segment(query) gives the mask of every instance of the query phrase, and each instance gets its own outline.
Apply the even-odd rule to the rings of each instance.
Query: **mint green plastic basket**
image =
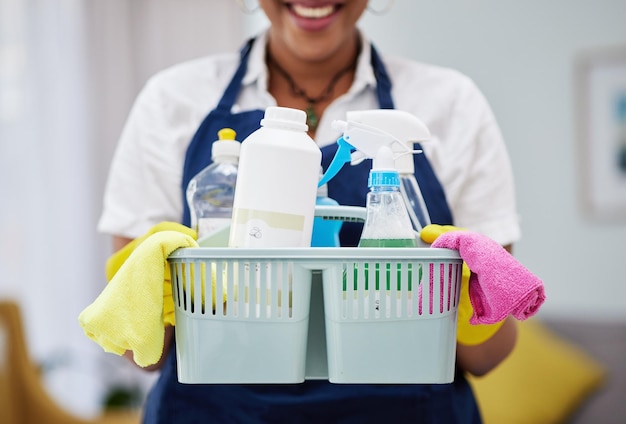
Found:
[[[178,378],[181,383],[198,384],[241,383],[299,383],[307,379],[327,379],[334,383],[405,383],[409,384],[448,383],[453,381],[455,363],[457,306],[460,293],[462,261],[457,251],[428,248],[345,248],[237,249],[223,247],[228,241],[228,228],[223,228],[199,241],[200,248],[177,249],[168,259],[171,267],[173,296],[175,305]],[[344,206],[316,206],[315,215],[324,219],[364,222],[365,208]]]
[[[328,261],[329,265],[322,273],[329,380],[334,383],[393,383],[422,384],[450,383],[454,377],[457,311],[462,271],[462,262],[456,251],[437,249],[388,249],[361,249],[342,255],[341,259]]]
[[[334,383],[450,383],[454,375],[457,306],[460,292],[462,262],[457,251],[428,248],[341,248],[247,249],[202,247],[179,249],[169,257],[175,307],[178,378],[181,383],[213,384],[222,383],[298,383],[308,379],[327,379]]]

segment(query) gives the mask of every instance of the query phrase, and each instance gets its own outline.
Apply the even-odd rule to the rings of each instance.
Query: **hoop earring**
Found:
[[[250,15],[257,11],[260,7],[258,2],[254,3],[253,1],[252,6],[252,7],[249,6],[247,1],[245,0],[236,0],[237,4],[240,10],[244,13]]]
[[[376,9],[370,6],[371,1],[368,2],[367,10],[371,13],[379,16],[384,15],[390,11],[394,3],[394,0],[387,0],[387,4],[382,8],[380,9]]]

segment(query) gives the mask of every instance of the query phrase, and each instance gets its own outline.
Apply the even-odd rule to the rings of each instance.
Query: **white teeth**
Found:
[[[298,15],[305,18],[317,19],[322,18],[329,16],[333,12],[334,8],[332,5],[329,5],[321,7],[307,7],[300,5],[294,5],[293,8],[294,12]]]

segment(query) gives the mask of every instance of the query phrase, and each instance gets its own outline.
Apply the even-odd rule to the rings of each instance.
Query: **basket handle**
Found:
[[[315,217],[319,217],[325,220],[340,220],[346,222],[357,222],[364,223],[366,216],[366,210],[364,207],[352,206],[345,206],[319,205],[315,205]]]

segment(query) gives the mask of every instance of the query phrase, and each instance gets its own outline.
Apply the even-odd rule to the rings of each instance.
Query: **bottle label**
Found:
[[[233,211],[233,217],[230,241],[229,246],[234,247],[307,247],[302,245],[303,241],[303,234],[305,217],[302,215],[242,208],[238,208]]]

